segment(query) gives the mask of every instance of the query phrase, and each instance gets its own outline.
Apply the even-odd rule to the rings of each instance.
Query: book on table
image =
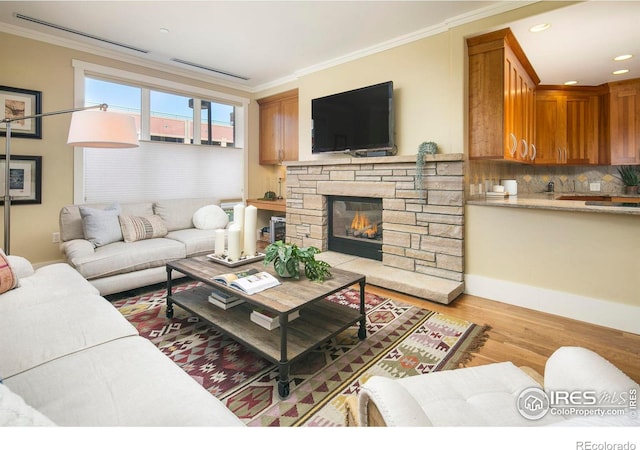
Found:
[[[279,315],[270,311],[263,309],[259,308],[253,310],[250,316],[251,321],[269,330],[277,329],[280,326],[279,321]],[[294,320],[300,316],[300,310],[293,312],[289,314],[288,319],[290,321]]]
[[[215,289],[217,290],[212,290],[208,298],[209,302],[225,310],[231,308],[245,302],[244,299],[239,298],[239,297],[229,293]]]
[[[226,301],[221,300],[211,295],[210,295],[208,299],[209,303],[210,303],[225,310],[229,309],[245,302],[245,300],[237,297],[234,300]]]
[[[248,269],[250,270],[233,273],[228,273],[219,275],[213,278],[214,281],[239,290],[249,295],[251,295],[269,288],[276,286],[280,284],[279,280],[267,272],[261,272],[256,269]]]
[[[229,303],[239,299],[240,298],[236,295],[221,290],[216,289],[212,290],[210,294],[210,298],[216,299],[220,301],[225,303]]]

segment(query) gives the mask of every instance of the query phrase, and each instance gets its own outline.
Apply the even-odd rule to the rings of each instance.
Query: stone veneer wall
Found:
[[[291,162],[287,163],[286,190],[287,194],[286,235],[287,241],[303,246],[315,246],[326,252],[328,243],[328,196],[332,195],[382,198],[383,216],[383,265],[457,281],[463,281],[464,265],[464,163],[462,154],[439,154],[425,156],[423,175],[423,190],[416,190],[414,183],[416,172],[416,156],[401,156],[362,158],[342,158],[338,159]]]

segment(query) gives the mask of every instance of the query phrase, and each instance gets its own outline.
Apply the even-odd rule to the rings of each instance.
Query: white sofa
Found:
[[[114,205],[104,204],[69,205],[63,207],[60,212],[59,219],[61,243],[60,247],[66,261],[99,290],[101,296],[158,283],[166,280],[165,264],[172,260],[213,252],[215,244],[215,229],[225,227],[228,223],[228,218],[220,209],[218,213],[225,215],[214,228],[198,228],[194,225],[193,216],[205,206],[218,205],[219,201],[213,198],[191,198],[189,199],[173,199],[144,202],[116,204],[119,209],[112,215],[116,218],[120,215],[159,218],[166,228],[165,235],[125,243],[122,234],[112,242],[93,239],[94,244],[85,233],[86,229],[81,212],[81,208],[103,211]]]
[[[9,263],[18,277],[19,286],[0,295],[0,426],[32,425],[91,426],[241,426],[242,422],[221,403],[147,340],[139,335],[136,329],[75,270],[65,263],[54,264],[34,270],[30,263],[22,257],[8,256]]]
[[[539,383],[525,371],[509,362],[491,364],[395,379],[373,376],[363,384],[355,402],[349,402],[353,411],[348,411],[347,420],[350,425],[373,426],[541,426],[545,425],[566,426],[640,426],[639,412],[630,400],[638,391],[638,384],[598,354],[581,347],[561,347],[553,353],[546,363],[543,383]],[[597,415],[590,412],[598,408],[611,410],[623,407],[625,415]],[[544,396],[553,392],[563,394],[556,400],[546,396],[549,403],[545,405]],[[571,402],[562,398],[567,391],[576,397]],[[571,411],[579,402],[588,408]],[[590,405],[595,397],[596,405]],[[610,401],[602,400],[609,395]]]

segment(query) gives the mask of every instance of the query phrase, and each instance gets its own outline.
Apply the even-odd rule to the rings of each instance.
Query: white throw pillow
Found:
[[[82,218],[84,235],[85,239],[91,242],[96,248],[114,242],[123,240],[123,238],[118,217],[121,213],[121,208],[119,204],[115,203],[103,209],[99,209],[83,206],[79,206],[79,210]]]
[[[199,229],[218,229],[225,228],[228,223],[229,219],[226,213],[218,205],[208,205],[198,209],[194,214],[192,220],[195,227]]]
[[[23,257],[19,256],[11,255],[7,255],[8,261],[15,274],[18,279],[29,277],[35,273],[35,271],[30,261]]]
[[[24,402],[22,398],[13,392],[6,386],[0,382],[0,427],[23,426],[55,426],[55,424],[47,417]]]

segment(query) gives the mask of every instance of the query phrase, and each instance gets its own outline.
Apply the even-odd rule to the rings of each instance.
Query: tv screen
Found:
[[[353,151],[364,150],[392,150],[394,145],[393,94],[393,81],[386,82],[324,97],[312,99],[312,153]]]

